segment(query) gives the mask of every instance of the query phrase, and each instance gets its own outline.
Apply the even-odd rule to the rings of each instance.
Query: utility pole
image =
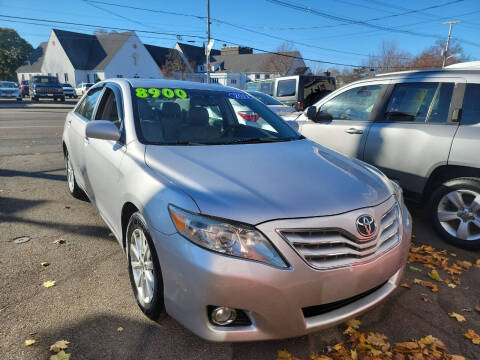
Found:
[[[444,24],[448,24],[449,26],[449,30],[446,44],[445,48],[442,52],[442,59],[443,57],[442,64],[442,68],[445,67],[446,62],[448,54],[449,45],[451,38],[451,34],[453,25],[461,22],[459,21],[461,20],[457,20],[453,21],[449,21],[442,23]]]
[[[211,47],[210,42],[210,0],[207,0],[207,42],[205,47],[206,61],[206,68],[207,66],[206,75],[206,83],[209,84],[210,82],[210,51]]]

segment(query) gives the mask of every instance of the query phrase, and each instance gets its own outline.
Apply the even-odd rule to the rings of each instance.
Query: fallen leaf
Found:
[[[276,360],[299,360],[295,357],[289,352],[285,350],[278,350]]]
[[[32,332],[28,334],[30,335],[28,336],[32,336],[32,337],[36,335],[38,332]]]
[[[422,269],[419,268],[414,266],[409,266],[410,269],[414,271],[421,272],[422,272]]]
[[[379,333],[369,333],[366,340],[367,343],[372,345],[374,346],[381,347],[385,345],[386,345],[385,340],[388,338],[384,335]]]
[[[448,312],[448,316],[454,318],[459,322],[467,321],[466,320],[466,319],[463,315],[453,312],[449,313]]]
[[[464,357],[459,355],[449,355],[451,356],[450,360],[468,360]]]
[[[64,244],[65,242],[65,240],[63,239],[58,239],[54,241],[53,244]]]
[[[50,360],[69,360],[71,355],[72,354],[66,353],[63,350],[54,355],[51,355]]]
[[[401,283],[403,284],[400,284],[400,286],[406,288],[410,289],[411,288],[409,284],[405,283]]]
[[[473,344],[479,345],[480,343],[480,335],[479,335],[472,329],[470,329],[463,335],[467,338],[471,340]]]
[[[450,254],[452,257],[456,257],[458,255],[454,253],[450,253]]]
[[[472,309],[468,307],[465,308],[461,310],[467,312],[472,312]]]
[[[443,280],[438,273],[438,271],[436,270],[432,270],[432,271],[428,273],[428,276],[432,279],[439,282],[443,282]]]
[[[122,327],[118,327],[117,330],[119,332],[121,332],[125,329]]]
[[[23,236],[21,237],[15,238],[14,241],[15,244],[19,244],[28,242],[30,239],[31,238],[27,236]]]
[[[457,285],[453,284],[454,283],[449,283],[447,286],[451,288],[456,288]]]
[[[394,347],[394,350],[398,352],[407,353],[419,352],[420,351],[420,347],[418,343],[416,342],[403,342],[401,343],[396,343]]]
[[[480,306],[476,306],[475,309],[477,312],[480,312]]]
[[[25,340],[24,344],[26,345],[24,346],[30,346],[36,343],[36,340],[32,339],[27,339],[29,340]]]
[[[469,270],[472,266],[474,264],[470,263],[472,262],[466,261],[457,260],[456,264],[462,268],[466,270]]]
[[[41,262],[40,265],[44,267],[46,267],[50,265],[50,263],[48,262]]]
[[[475,263],[476,266],[479,267],[480,267],[480,258],[478,258]]]
[[[51,345],[50,347],[50,351],[57,352],[59,352],[68,348],[68,344],[71,342],[64,340],[60,340]]]
[[[432,302],[429,298],[425,297],[423,297],[422,300],[427,303],[431,303]]]
[[[348,320],[346,324],[350,327],[354,329],[358,329],[361,323],[359,320],[355,319],[351,319],[349,320]]]
[[[54,280],[49,280],[51,281],[47,281],[43,283],[43,285],[45,288],[49,288],[54,286],[56,285],[56,281]]]
[[[71,207],[67,205],[66,204],[64,208],[66,209],[70,209]]]
[[[330,357],[325,355],[319,355],[314,353],[310,355],[310,359],[313,360],[334,360]]]

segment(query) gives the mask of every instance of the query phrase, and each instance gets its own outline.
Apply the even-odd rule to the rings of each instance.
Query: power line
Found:
[[[88,27],[96,29],[106,29],[124,31],[134,31],[140,33],[155,34],[171,36],[181,36],[191,38],[205,39],[203,37],[198,35],[182,34],[177,34],[164,32],[126,28],[116,27],[108,27],[97,25],[81,23],[61,21],[48,19],[44,19],[24,17],[12,16],[0,14],[0,18],[15,19],[31,21],[36,21],[50,23],[49,27],[53,23]],[[253,50],[265,53],[296,59],[331,65],[343,66],[357,68],[363,68],[364,66],[360,65],[350,64],[307,58],[273,51],[269,51],[264,49],[248,46]],[[212,39],[222,43],[230,44],[240,46],[244,46],[246,45],[226,40],[212,37]],[[29,24],[37,25],[34,22]]]

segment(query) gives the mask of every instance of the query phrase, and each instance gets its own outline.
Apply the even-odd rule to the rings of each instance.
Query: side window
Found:
[[[98,109],[95,116],[95,120],[107,120],[113,122],[117,127],[117,128],[121,129],[123,124],[123,119],[120,119],[118,112],[117,104],[117,100],[115,95],[113,91],[109,88],[105,88],[105,90],[100,102]]]
[[[402,83],[395,85],[394,89],[388,104],[384,118],[387,122],[388,121],[425,122],[429,111],[430,106],[438,88],[439,84],[437,83],[432,83],[425,82],[421,83]]]
[[[290,79],[288,80],[282,80],[278,81],[277,86],[277,92],[276,96],[280,97],[285,96],[294,96],[296,93],[296,86],[297,80],[295,79]]]
[[[346,91],[323,104],[319,110],[331,115],[333,119],[340,120],[368,121],[370,117],[370,114],[377,100],[382,87],[381,85],[369,85],[354,88]]]
[[[468,84],[466,87],[465,92],[462,111],[461,118],[461,125],[470,125],[480,123],[480,84]]]
[[[454,85],[453,83],[441,83],[438,88],[428,117],[428,123],[443,123],[447,122]]]
[[[76,112],[84,117],[88,120],[91,120],[95,106],[103,88],[94,88],[96,89],[92,89],[82,101]]]

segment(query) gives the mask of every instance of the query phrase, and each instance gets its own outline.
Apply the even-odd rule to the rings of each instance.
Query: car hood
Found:
[[[18,91],[19,89],[15,87],[16,88],[6,87],[0,87],[1,92],[2,91],[7,91],[5,90],[12,91]]]
[[[278,114],[281,113],[292,113],[296,111],[295,108],[289,106],[283,105],[268,105],[268,109],[269,108],[274,112]]]
[[[315,144],[308,140],[257,144],[199,146],[164,146],[146,145],[145,161],[147,165],[174,183],[193,198],[202,213],[252,224],[256,224],[275,219],[332,215],[379,204],[392,195],[386,179],[380,176],[357,161]]]

